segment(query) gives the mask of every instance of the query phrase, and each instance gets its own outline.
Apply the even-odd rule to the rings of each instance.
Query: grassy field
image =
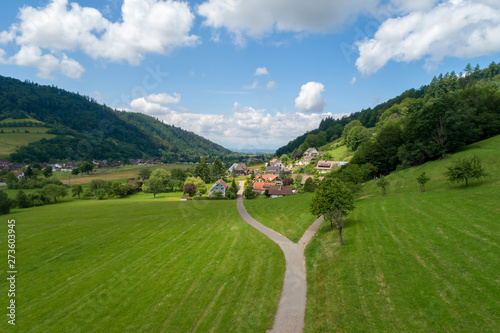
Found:
[[[133,197],[126,199],[98,201],[79,200],[16,211],[3,218],[16,219],[16,259],[18,278],[16,287],[17,321],[16,329],[23,332],[182,332],[188,331],[211,332],[263,332],[271,328],[279,300],[284,276],[284,259],[279,247],[244,222],[238,215],[234,201],[210,201],[167,202],[162,199],[138,200]],[[8,290],[5,267],[1,268],[0,290]],[[0,237],[0,249],[6,254],[6,237]],[[0,325],[0,331],[6,331],[8,325],[4,319]]]
[[[71,175],[70,181],[71,185],[90,183],[92,180],[99,179],[105,180],[107,181],[124,180],[131,178],[137,178],[139,170],[146,168],[153,170],[160,168],[169,171],[173,169],[178,168],[185,170],[193,165],[179,164],[167,164],[163,165],[159,164],[160,165],[150,165],[146,166],[138,165],[127,165],[120,168],[100,169],[95,170],[95,172],[88,175],[73,175],[69,172],[57,172],[53,173],[53,177],[55,177],[65,184],[68,184],[68,175]]]
[[[244,200],[245,207],[251,216],[261,223],[274,230],[280,233],[294,242],[298,242],[305,231],[314,221],[316,218],[309,213],[309,203],[313,194],[307,193],[305,194],[279,198],[265,199],[262,195],[255,200]]]
[[[337,232],[324,222],[319,232],[318,240],[314,240],[306,250],[308,278],[308,299],[305,332],[500,332],[500,284],[499,275],[500,205],[500,177],[498,164],[500,136],[470,146],[447,159],[390,174],[391,190],[388,196],[379,196],[380,190],[372,183],[365,185],[365,198],[356,202],[356,207],[347,220],[344,234],[345,247],[339,247]],[[491,176],[484,182],[473,182],[469,188],[459,184],[447,185],[442,172],[455,158],[479,154]],[[420,193],[415,177],[424,170],[431,178],[425,193]]]
[[[13,128],[5,127],[0,129],[0,131],[3,130],[3,133],[0,132],[0,157],[6,157],[10,154],[14,152],[18,147],[28,145],[29,143],[38,141],[44,138],[48,140],[57,136],[53,134],[45,134],[50,129],[43,127],[17,127]],[[25,133],[26,129],[30,133]]]

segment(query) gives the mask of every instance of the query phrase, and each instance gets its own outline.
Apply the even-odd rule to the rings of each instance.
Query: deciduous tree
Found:
[[[165,187],[164,183],[162,179],[158,178],[151,177],[151,178],[145,181],[144,182],[142,188],[144,192],[149,193],[153,193],[155,199],[156,194],[165,191]]]
[[[385,195],[386,195],[386,190],[390,183],[385,177],[386,176],[381,176],[376,183],[376,185],[380,187],[382,190],[382,194]]]
[[[425,192],[425,185],[430,179],[431,178],[427,177],[425,172],[422,172],[416,179],[417,181],[420,185],[420,190],[421,192]]]
[[[469,158],[460,158],[451,166],[446,167],[445,175],[450,182],[458,182],[465,181],[466,187],[468,187],[468,180],[472,178],[479,179],[488,176],[481,161],[477,155],[475,155]]]
[[[310,210],[313,215],[318,216],[323,215],[325,219],[329,220],[332,228],[334,223],[337,228],[339,236],[340,245],[343,245],[342,230],[344,226],[346,215],[354,209],[354,199],[350,191],[341,180],[334,178],[326,178],[321,184],[312,199],[310,206]]]

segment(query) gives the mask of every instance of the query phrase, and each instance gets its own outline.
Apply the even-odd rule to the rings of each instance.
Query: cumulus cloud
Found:
[[[145,97],[145,101],[158,104],[177,104],[179,103],[181,99],[181,95],[177,93],[174,93],[174,96],[164,93],[160,93],[162,94],[152,94]]]
[[[326,105],[326,101],[324,99],[321,94],[324,90],[324,85],[320,83],[316,82],[309,82],[302,86],[299,95],[295,100],[295,106],[299,111],[304,112],[323,112],[324,106]]]
[[[425,67],[432,68],[445,57],[450,56],[465,58],[470,58],[489,54],[500,51],[500,2],[490,0],[449,0],[438,4],[429,10],[417,10],[411,12],[407,15],[386,20],[380,27],[373,38],[361,41],[356,44],[360,54],[356,62],[357,69],[364,74],[371,74],[382,68],[388,61],[409,62],[425,58]],[[436,2],[430,0],[425,2],[425,9]],[[402,5],[410,3],[401,0]]]
[[[357,16],[360,12],[374,8],[380,0],[316,0],[312,1],[294,0],[275,0],[271,1],[265,0],[208,0],[198,6],[198,15],[205,17],[203,25],[216,29],[224,28],[232,34],[237,44],[244,45],[246,36],[255,37],[260,37],[266,33],[275,31],[308,32],[324,32],[333,30],[339,27],[351,17]]]
[[[258,76],[263,75],[269,75],[269,73],[266,67],[260,67],[258,68],[257,68],[254,74],[254,75]]]
[[[20,47],[20,51],[9,59],[10,63],[22,66],[32,66],[38,68],[42,77],[48,77],[56,70],[69,77],[79,77],[84,69],[74,60],[69,58],[66,53],[81,50],[94,59],[105,59],[115,62],[126,61],[133,65],[139,64],[147,53],[167,54],[177,47],[192,46],[198,44],[198,36],[188,34],[195,20],[187,3],[178,1],[146,0],[124,0],[121,10],[122,18],[116,22],[108,21],[96,8],[82,7],[76,3],[68,4],[68,0],[53,0],[45,7],[34,8],[29,6],[21,8],[18,16],[19,22],[11,26],[9,30],[0,32],[0,43],[14,42]]]
[[[173,110],[164,105],[148,102],[146,98],[139,98],[133,100],[128,111],[145,113],[157,117],[167,124],[171,124],[196,133],[213,141],[232,148],[253,147],[268,147],[275,148],[304,133],[317,127],[322,119],[329,117],[335,117],[339,118],[345,114],[334,115],[330,113],[315,114],[309,114],[293,112],[277,112],[273,114],[263,109],[257,109],[242,105],[237,102],[233,104],[231,112],[227,113],[214,114],[186,113]]]

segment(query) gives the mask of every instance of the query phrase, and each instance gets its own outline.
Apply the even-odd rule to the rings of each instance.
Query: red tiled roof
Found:
[[[275,185],[274,183],[262,182],[257,182],[253,184],[253,190],[258,191],[265,191],[265,190],[270,188],[270,187]]]

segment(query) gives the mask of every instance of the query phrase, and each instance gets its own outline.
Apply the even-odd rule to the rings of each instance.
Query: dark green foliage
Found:
[[[488,67],[482,70],[477,66],[463,75],[457,75],[453,72],[434,78],[431,83],[416,90],[411,89],[394,98],[371,109],[363,110],[338,120],[328,118],[323,120],[318,129],[306,133],[278,149],[276,153],[280,155],[287,153],[302,153],[309,142],[313,142],[321,132],[327,133],[328,143],[335,139],[336,135],[329,137],[328,133],[338,133],[342,126],[342,136],[349,147],[356,150],[350,163],[359,164],[372,163],[380,173],[387,173],[396,169],[420,164],[443,156],[465,145],[500,134],[500,64],[492,62]],[[362,127],[375,130],[375,136],[367,136]]]
[[[92,172],[94,167],[93,163],[87,161],[83,161],[78,167],[79,172],[80,172],[83,174],[87,173],[88,174]]]
[[[309,178],[305,181],[303,189],[306,192],[310,192],[308,193],[314,192],[316,188],[314,182],[312,178]]]
[[[487,176],[487,174],[481,161],[477,155],[475,155],[469,158],[460,158],[451,166],[446,167],[445,175],[448,179],[449,182],[458,182],[465,181],[466,187],[468,186],[468,180],[472,178],[479,179],[483,178]]]
[[[31,206],[28,197],[24,191],[23,190],[19,190],[16,196],[16,198],[17,206],[20,208],[27,208]]]
[[[219,158],[220,157],[216,157],[211,167],[210,173],[211,177],[211,180],[215,182],[216,181],[223,178],[226,172],[226,169]]]
[[[243,194],[246,200],[247,199],[254,199],[258,196],[257,195],[250,187],[248,187],[244,190]]]
[[[50,166],[48,166],[43,169],[43,174],[46,178],[50,178],[52,175],[52,167]]]
[[[0,76],[0,120],[11,117],[15,119],[36,119],[44,124],[24,120],[17,124],[9,123],[13,125],[50,127],[48,133],[59,135],[55,138],[48,140],[44,139],[20,148],[8,158],[15,162],[48,162],[51,158],[56,160],[111,159],[121,160],[134,158],[163,157],[172,162],[181,159],[193,159],[201,155],[215,156],[229,154],[228,150],[193,133],[163,123],[150,116],[138,113],[115,111],[108,107],[99,104],[91,98],[59,89],[53,86],[45,86]]]
[[[354,209],[354,198],[347,186],[340,180],[336,178],[326,178],[319,187],[312,199],[310,206],[310,213],[316,216],[324,215],[322,216],[330,222],[332,228],[334,223],[338,229],[340,245],[343,245],[342,230],[344,226],[346,214]]]
[[[200,160],[199,164],[196,166],[194,174],[195,176],[200,178],[206,183],[210,182],[210,174],[208,166],[206,163],[206,158],[204,157],[203,156]]]
[[[9,214],[10,212],[11,205],[12,201],[4,191],[0,190],[0,215],[3,214]]]

